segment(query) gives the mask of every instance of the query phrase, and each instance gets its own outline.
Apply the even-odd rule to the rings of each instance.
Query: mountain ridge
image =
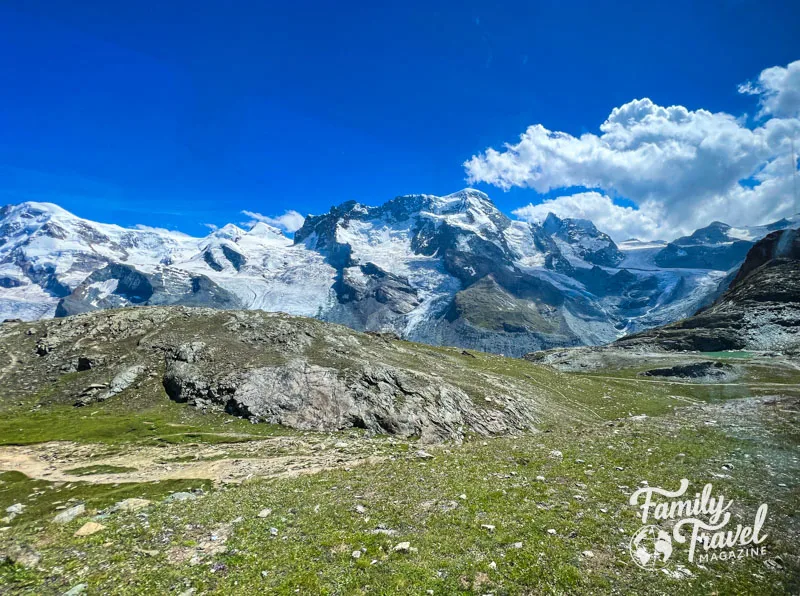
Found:
[[[0,209],[0,317],[32,319],[137,304],[169,304],[280,311],[341,323],[358,330],[388,331],[413,340],[515,355],[549,347],[606,343],[627,334],[685,318],[713,299],[741,248],[768,227],[737,229],[717,222],[673,243],[616,243],[589,221],[549,216],[539,224],[509,219],[481,192],[469,188],[443,197],[422,194],[399,196],[375,208],[350,200],[321,215],[309,216],[293,238],[260,221],[247,230],[230,223],[200,239],[178,232],[146,227],[128,228],[81,219],[54,204],[24,203]],[[137,288],[148,288],[144,295],[130,289],[133,277]],[[770,226],[791,225],[791,219]],[[697,253],[687,258],[686,247]]]

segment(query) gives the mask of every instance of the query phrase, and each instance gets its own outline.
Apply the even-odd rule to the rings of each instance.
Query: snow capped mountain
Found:
[[[376,208],[349,201],[320,216],[309,216],[292,240],[264,222],[245,230],[230,223],[201,239],[162,229],[140,227],[131,229],[83,220],[52,204],[24,203],[0,209],[0,317],[32,319],[129,305],[174,304],[260,309],[317,317],[363,330],[392,331],[408,339],[518,355],[536,349],[568,345],[604,343],[626,334],[687,317],[717,296],[742,247],[777,226],[794,224],[795,219],[756,228],[734,229],[716,222],[688,237],[669,243],[629,241],[617,245],[589,221],[548,216],[540,225],[510,220],[481,192],[469,189],[445,196],[413,195],[398,197]]]
[[[550,212],[542,224],[544,232],[554,237],[561,250],[572,264],[576,266],[582,266],[581,262],[610,267],[616,267],[624,258],[623,254],[609,236],[599,231],[591,221],[583,219],[561,219]]]
[[[99,308],[137,304],[203,303],[203,288],[209,288],[214,295],[222,295],[222,289],[231,294],[219,306],[281,310],[288,304],[295,313],[314,317],[329,300],[332,271],[318,254],[295,245],[277,229],[259,222],[248,232],[230,224],[204,238],[197,238],[167,230],[141,227],[132,229],[81,219],[55,205],[43,203],[24,203],[5,207],[0,212],[0,313],[1,317],[32,319],[54,315],[61,300],[60,314],[64,315]],[[121,279],[132,272],[140,276],[133,294],[128,284],[120,284]],[[98,273],[109,265],[126,265],[105,272]]]

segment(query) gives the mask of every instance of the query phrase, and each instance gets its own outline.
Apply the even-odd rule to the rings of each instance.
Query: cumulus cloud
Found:
[[[293,210],[287,210],[281,215],[272,217],[263,215],[255,212],[245,210],[241,212],[251,218],[254,221],[260,221],[279,228],[289,233],[293,233],[301,228],[306,218],[298,212]]]
[[[512,213],[520,219],[532,222],[542,222],[550,212],[562,218],[571,217],[591,220],[600,230],[604,231],[618,241],[634,238],[653,238],[659,236],[662,230],[654,217],[642,210],[614,204],[611,198],[598,192],[590,191],[546,200],[539,204],[532,204],[516,209]]]
[[[800,113],[800,60],[791,63],[786,67],[775,66],[762,71],[756,82],[749,81],[739,85],[738,91],[744,94],[760,96],[759,101],[761,108],[758,116],[797,117]]]
[[[800,92],[800,60],[785,67],[765,69],[755,82],[742,85],[738,90],[758,96],[762,113],[772,117],[752,129],[731,114],[676,106],[663,107],[646,98],[634,100],[612,110],[606,121],[599,126],[600,134],[587,133],[577,137],[565,132],[552,131],[539,124],[531,125],[515,143],[507,143],[501,150],[490,148],[463,163],[470,182],[485,182],[502,188],[527,187],[540,193],[580,187],[602,191],[564,196],[549,203],[566,215],[593,212],[595,223],[607,221],[606,231],[617,237],[612,226],[617,225],[619,234],[635,231],[643,238],[670,237],[687,233],[718,218],[736,226],[758,223],[794,212],[791,184],[793,169],[790,147],[791,139],[800,137],[797,97]],[[637,209],[619,208],[609,197],[624,197],[636,203]]]

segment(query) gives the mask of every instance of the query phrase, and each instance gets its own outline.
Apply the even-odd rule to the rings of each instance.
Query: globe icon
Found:
[[[655,570],[663,566],[669,559],[672,553],[672,541],[669,533],[654,525],[647,525],[639,529],[632,538],[629,545],[630,554],[637,565],[648,570]]]

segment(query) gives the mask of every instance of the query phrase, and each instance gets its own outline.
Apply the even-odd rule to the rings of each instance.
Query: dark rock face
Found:
[[[616,344],[622,346],[648,345],[669,350],[687,350],[712,351],[746,349],[779,350],[795,350],[800,343],[800,232],[794,228],[771,233],[753,246],[729,287],[713,304],[687,319],[662,327],[621,339]]]
[[[727,244],[711,246],[705,245],[682,245],[677,243],[670,243],[655,256],[655,261],[658,266],[669,268],[712,269],[725,271],[739,265],[754,244],[748,241],[739,240]]]
[[[719,362],[709,361],[705,361],[687,364],[677,365],[672,367],[652,369],[639,373],[643,376],[654,377],[666,377],[687,379],[702,380],[710,382],[720,382],[731,381],[737,377],[736,370],[733,366]]]
[[[360,275],[346,275],[350,270],[345,270],[345,278],[342,283],[342,293],[339,297],[341,302],[361,302],[373,300],[397,314],[406,314],[419,305],[417,290],[410,285],[407,279],[387,272],[373,263],[366,263],[355,268]]]
[[[233,266],[237,271],[241,271],[247,261],[246,257],[238,251],[225,244],[224,243],[221,247],[222,252],[225,257]]]
[[[203,253],[203,258],[206,263],[210,267],[215,271],[219,272],[223,271],[224,267],[219,263],[210,249],[211,248],[207,248]]]
[[[154,274],[146,274],[131,266],[113,263],[94,272],[69,295],[61,299],[56,309],[56,318],[107,308],[116,308],[133,305],[156,305],[173,304],[187,306],[211,306],[215,308],[230,309],[240,307],[240,303],[234,295],[220,287],[207,277],[201,275],[187,276],[165,268]]]
[[[679,238],[670,243],[655,256],[655,261],[659,266],[667,268],[691,268],[712,269],[727,271],[740,265],[754,244],[752,241],[738,239],[730,235],[731,226],[717,221],[704,228],[698,229],[691,235]],[[784,228],[790,223],[787,219],[765,226],[765,230],[776,230]]]

